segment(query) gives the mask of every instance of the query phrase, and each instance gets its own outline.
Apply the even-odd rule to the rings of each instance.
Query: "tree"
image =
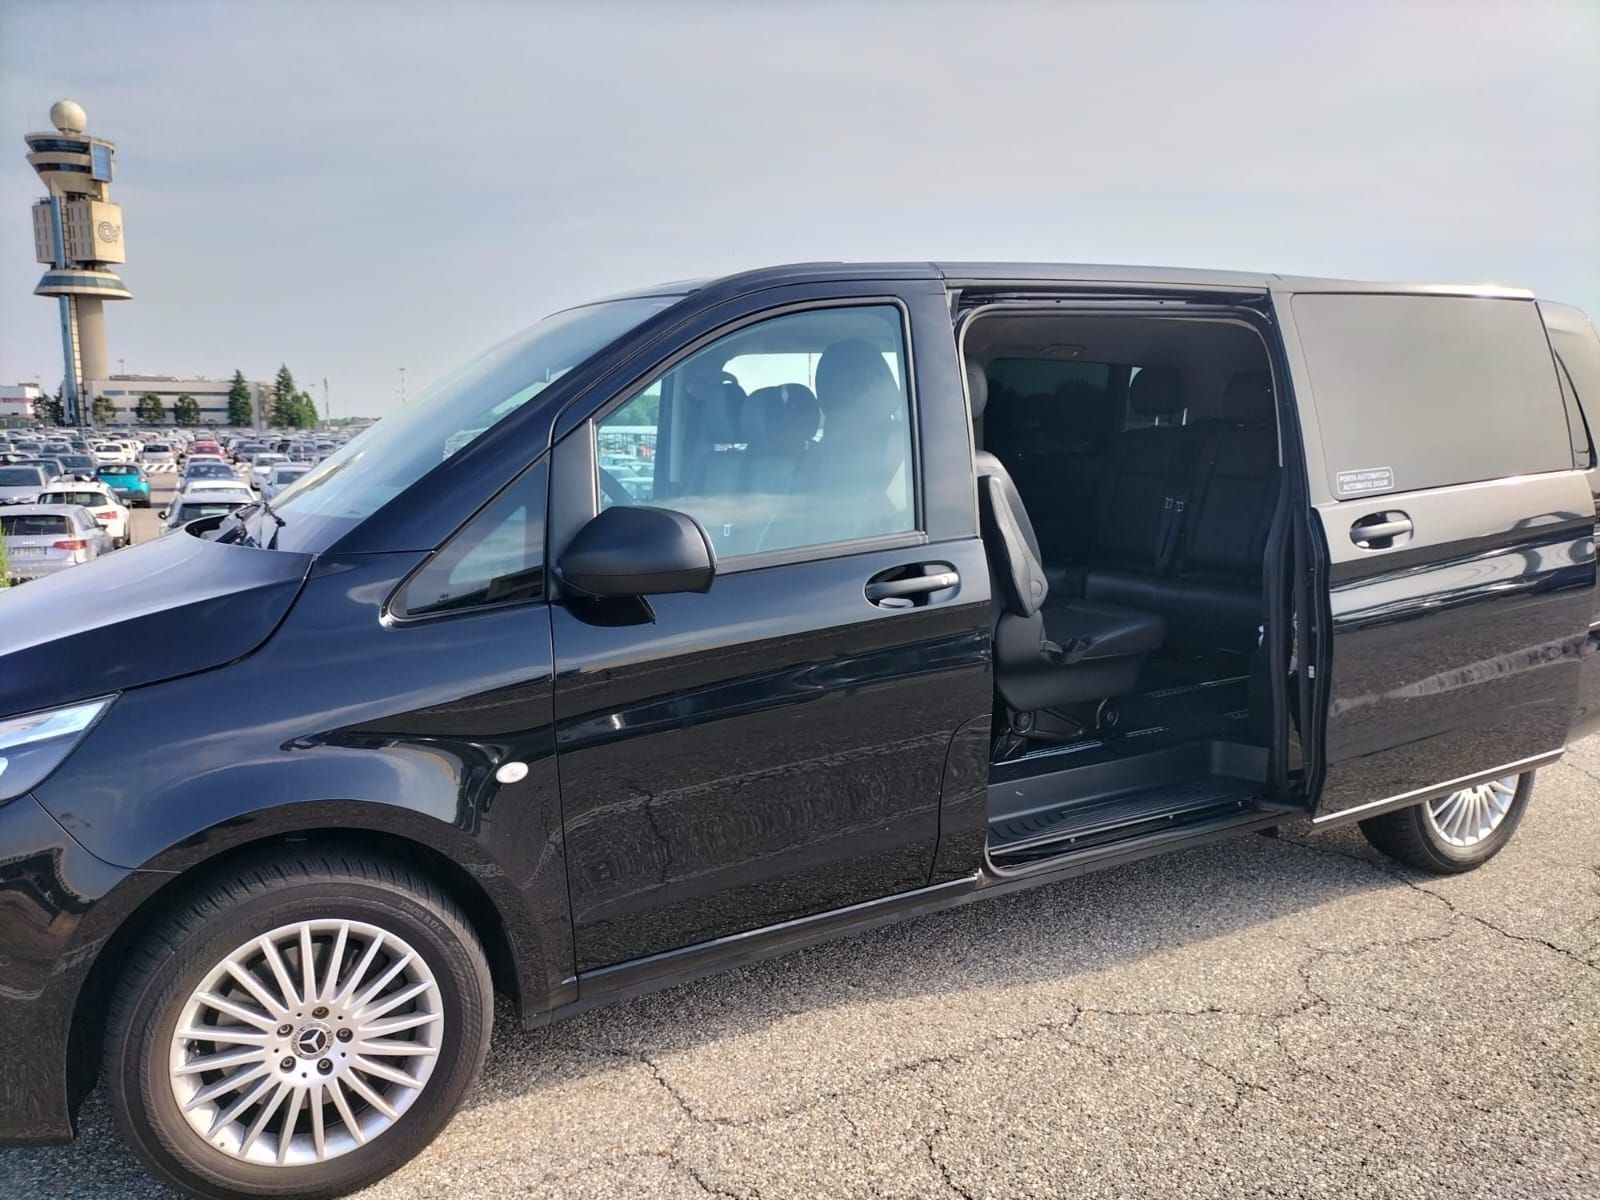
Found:
[[[277,373],[271,390],[268,423],[273,428],[291,428],[297,426],[298,401],[299,393],[292,375],[286,365],[281,365]]]
[[[202,414],[198,402],[190,395],[186,393],[179,396],[173,404],[173,417],[176,424],[186,426],[194,426],[200,423]]]
[[[251,427],[254,423],[254,415],[250,388],[241,371],[236,369],[228,391],[227,424],[234,427]]]
[[[141,424],[156,425],[160,424],[165,420],[166,414],[165,408],[159,397],[154,393],[146,393],[138,401],[135,410],[135,417]]]
[[[48,426],[58,427],[65,424],[64,405],[59,393],[53,397],[43,397],[34,404],[35,415],[39,421]]]
[[[117,411],[116,407],[110,399],[102,394],[93,398],[91,410],[93,423],[97,426],[107,426],[116,419]]]
[[[295,427],[305,429],[315,429],[319,419],[315,404],[309,393],[301,392],[296,399]]]

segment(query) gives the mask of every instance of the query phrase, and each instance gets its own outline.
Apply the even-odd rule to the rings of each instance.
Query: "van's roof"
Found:
[[[1489,296],[1534,299],[1532,291],[1493,283],[1468,284],[1367,281],[1254,272],[1168,267],[1095,264],[1002,262],[815,262],[778,265],[716,277],[667,283],[631,290],[605,299],[681,296],[705,289],[746,291],[789,284],[837,280],[920,279],[943,281],[953,287],[1015,284],[1026,286],[1055,283],[1083,283],[1134,288],[1170,288],[1260,292],[1273,288],[1299,292],[1382,293]]]

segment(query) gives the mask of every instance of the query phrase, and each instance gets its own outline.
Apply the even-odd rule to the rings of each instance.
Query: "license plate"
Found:
[[[23,547],[21,548],[8,548],[7,557],[13,559],[32,557],[43,557],[48,552],[43,548],[33,548]]]

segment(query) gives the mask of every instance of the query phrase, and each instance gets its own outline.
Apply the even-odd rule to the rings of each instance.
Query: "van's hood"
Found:
[[[249,653],[268,637],[288,611],[314,559],[309,555],[221,544],[177,532],[43,579],[0,591],[0,716],[52,707],[218,666]]]

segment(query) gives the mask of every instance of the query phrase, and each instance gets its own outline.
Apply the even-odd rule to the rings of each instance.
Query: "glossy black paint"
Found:
[[[557,663],[556,717],[579,971],[922,886],[928,881],[938,841],[940,788],[954,731],[990,706],[987,573],[981,543],[969,541],[860,554],[722,575],[708,594],[651,597],[655,621],[617,624],[610,606],[576,604],[552,609]],[[883,569],[932,559],[953,564],[963,582],[924,607],[885,610],[865,600],[864,583]]]
[[[0,716],[43,709],[211,668],[244,656],[268,638],[289,608],[312,562],[309,556],[222,546],[194,537],[169,535],[5,592],[0,618]]]
[[[1514,523],[1490,538],[1381,555],[1334,566],[1328,576],[1333,638],[1325,739],[1325,781],[1316,812],[1329,814],[1550,752],[1564,746],[1574,714],[1583,638],[1595,588],[1594,515],[1572,511]]]
[[[680,299],[456,454],[320,554],[246,549],[175,535],[92,568],[106,585],[80,591],[43,581],[0,600],[0,714],[120,690],[116,704],[37,793],[0,806],[0,1141],[68,1137],[68,1077],[69,1022],[98,963],[114,974],[117,933],[164,906],[209,864],[262,843],[312,836],[430,855],[507,969],[526,1023],[834,934],[1279,820],[1272,812],[1116,847],[1009,881],[984,873],[991,696],[987,570],[977,529],[968,418],[942,271],[925,263],[784,267],[655,292]],[[675,357],[730,323],[787,305],[890,297],[910,316],[922,532],[834,557],[722,572],[707,593],[597,602],[556,593],[551,601],[397,623],[383,615],[386,598],[429,553],[551,444],[550,558],[594,514],[585,422]],[[1351,698],[1392,705],[1381,667],[1425,611],[1436,664],[1479,652],[1469,613],[1558,625],[1578,581],[1578,533],[1566,528],[1518,534],[1499,549],[1538,565],[1515,594],[1480,595],[1456,563],[1388,563],[1390,574],[1429,576],[1410,613],[1383,608],[1379,574],[1336,578],[1335,604]],[[989,289],[1076,280],[1119,293],[1260,290],[1255,277],[963,266],[949,272]],[[863,594],[872,575],[911,562],[949,565],[961,584],[913,609],[878,609]],[[1341,761],[1360,761],[1360,723],[1339,728]],[[497,784],[494,768],[513,759],[531,767],[519,783]],[[1535,663],[1516,682],[1550,684],[1559,665]],[[1553,722],[1548,694],[1510,695]],[[1461,719],[1445,704],[1426,719]]]

